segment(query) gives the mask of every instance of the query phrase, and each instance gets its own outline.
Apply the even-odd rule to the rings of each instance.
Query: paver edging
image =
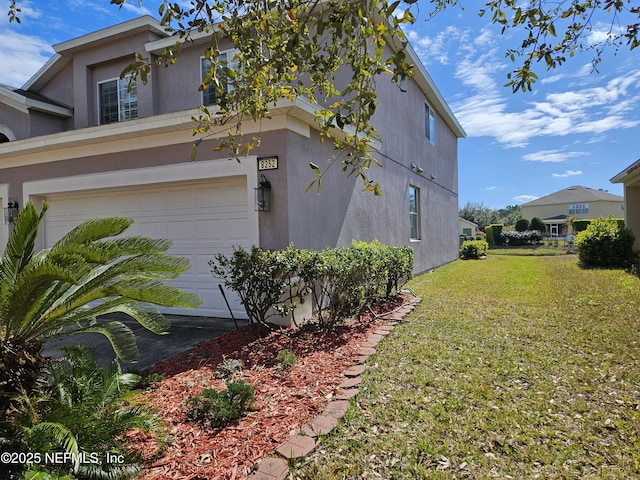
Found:
[[[257,462],[257,468],[255,472],[248,476],[246,480],[285,480],[289,472],[288,460],[303,458],[314,450],[317,444],[315,438],[319,435],[325,435],[331,432],[344,416],[349,405],[349,399],[357,395],[358,387],[362,381],[360,375],[366,368],[365,362],[368,357],[376,353],[375,347],[399,322],[403,321],[405,316],[412,311],[421,300],[421,297],[414,297],[411,301],[396,311],[386,316],[380,317],[387,323],[373,332],[359,349],[359,357],[353,366],[346,370],[344,374],[346,379],[338,386],[338,390],[321,415],[315,417],[301,428],[301,432],[293,435],[279,446],[275,452],[282,457],[265,457]],[[375,343],[369,341],[372,336]],[[335,426],[329,428],[335,421]],[[286,469],[281,468],[284,464]],[[353,373],[357,371],[361,373]]]

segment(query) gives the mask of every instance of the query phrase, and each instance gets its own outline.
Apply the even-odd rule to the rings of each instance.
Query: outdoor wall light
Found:
[[[420,167],[417,167],[417,173],[420,174],[424,172],[424,169]]]
[[[19,206],[18,202],[14,198],[10,197],[6,208],[4,208],[4,212],[5,224],[13,224],[18,215],[19,211]]]
[[[270,202],[271,184],[262,173],[260,177],[259,187],[254,189],[255,193],[255,211],[270,211]]]

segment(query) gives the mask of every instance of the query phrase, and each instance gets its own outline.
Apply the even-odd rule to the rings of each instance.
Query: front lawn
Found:
[[[379,354],[369,359],[360,394],[353,400],[344,422],[322,442],[313,454],[295,464],[293,478],[325,479],[360,478],[574,478],[615,479],[640,477],[640,280],[618,270],[580,270],[575,255],[543,257],[490,256],[484,261],[459,261],[414,279],[410,285],[423,300],[414,313],[377,347]]]

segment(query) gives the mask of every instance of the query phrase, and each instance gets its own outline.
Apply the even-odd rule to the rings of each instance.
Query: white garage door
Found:
[[[52,245],[71,229],[87,219],[111,216],[123,216],[135,219],[133,224],[124,234],[128,236],[140,235],[156,238],[167,238],[174,241],[169,253],[189,258],[191,266],[174,284],[182,289],[199,294],[204,302],[198,310],[169,309],[165,313],[229,317],[229,312],[219,291],[218,280],[213,277],[208,263],[217,252],[230,253],[234,244],[250,248],[246,177],[234,177],[220,180],[201,182],[132,187],[58,194],[44,197],[49,206],[44,222],[45,243],[48,247]],[[235,299],[231,301],[235,316],[244,317],[244,311]]]

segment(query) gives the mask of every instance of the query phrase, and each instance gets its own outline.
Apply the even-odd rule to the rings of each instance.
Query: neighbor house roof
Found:
[[[609,193],[603,190],[593,189],[581,186],[572,186],[563,190],[550,194],[529,202],[523,204],[522,207],[541,206],[547,205],[562,204],[578,203],[600,201],[608,201],[623,202],[623,197]]]

